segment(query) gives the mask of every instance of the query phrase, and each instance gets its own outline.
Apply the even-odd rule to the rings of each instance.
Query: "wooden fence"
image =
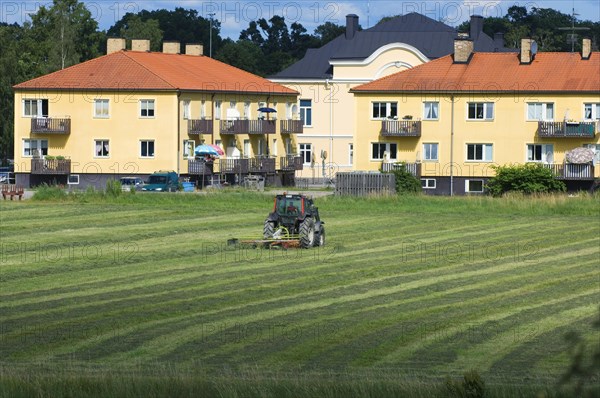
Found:
[[[340,195],[363,196],[377,194],[395,193],[395,178],[394,174],[380,173],[350,172],[338,172],[336,175],[336,185],[335,194]]]

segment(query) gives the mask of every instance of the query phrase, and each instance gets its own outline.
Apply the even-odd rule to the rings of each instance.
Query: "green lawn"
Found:
[[[350,384],[358,380],[418,380],[460,376],[471,368],[477,370],[489,384],[553,386],[570,363],[564,334],[577,330],[593,348],[598,346],[598,330],[592,327],[600,302],[600,209],[597,197],[517,199],[408,197],[369,199],[323,197],[316,201],[327,226],[327,246],[318,249],[281,251],[226,247],[227,238],[260,236],[264,219],[273,203],[268,195],[232,192],[207,195],[131,195],[106,201],[0,202],[0,373],[17,384],[29,371],[39,375],[67,369],[67,374],[152,374],[159,368],[177,380],[185,374],[232,375],[226,382],[250,371],[254,381],[268,374],[284,374],[313,381],[341,377]]]

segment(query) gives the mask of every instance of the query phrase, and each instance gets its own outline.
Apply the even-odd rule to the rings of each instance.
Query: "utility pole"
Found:
[[[215,13],[209,13],[208,15],[210,19],[210,23],[209,40],[209,57],[212,58],[212,38],[213,22],[213,18],[215,15]]]

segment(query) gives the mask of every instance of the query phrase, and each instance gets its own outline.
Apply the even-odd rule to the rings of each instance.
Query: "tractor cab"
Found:
[[[276,239],[282,237],[292,237],[297,236],[300,240],[302,247],[307,247],[323,245],[325,237],[324,223],[320,219],[318,211],[312,199],[304,195],[296,194],[284,194],[275,196],[273,212],[270,213],[265,223],[263,235],[264,239]]]

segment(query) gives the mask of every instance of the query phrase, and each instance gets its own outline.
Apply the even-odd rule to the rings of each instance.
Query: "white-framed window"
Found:
[[[465,192],[468,193],[483,193],[484,191],[484,181],[480,179],[469,179],[465,180]]]
[[[244,111],[243,118],[247,120],[251,119],[251,114],[250,110],[251,104],[250,102],[245,102],[244,105]]]
[[[596,166],[600,164],[600,144],[584,144],[583,146],[592,150],[593,152],[594,150],[594,155],[593,164]]]
[[[49,103],[47,99],[23,99],[23,117],[30,117],[34,118],[39,117],[48,117],[49,113],[48,112]]]
[[[379,120],[389,118],[393,118],[398,116],[398,106],[397,102],[372,102],[372,111],[371,115],[372,119],[377,119]]]
[[[600,120],[600,103],[588,103],[584,104],[584,120],[589,121]]]
[[[292,141],[291,138],[287,137],[289,138],[284,138],[284,142],[285,150],[286,155],[294,154],[295,152],[292,145]]]
[[[214,116],[216,120],[220,120],[222,116],[222,101],[218,100],[214,102],[215,108],[215,114]]]
[[[107,99],[95,99],[94,102],[94,118],[108,118],[110,117],[109,110],[109,100]]]
[[[422,180],[421,178],[421,185],[423,189],[436,189],[436,179],[427,178],[423,178]]]
[[[467,118],[469,120],[494,120],[494,103],[488,102],[471,102],[467,104],[468,109]]]
[[[438,143],[424,143],[423,146],[423,160],[426,161],[437,161],[439,160],[438,155]]]
[[[466,160],[469,161],[492,162],[493,158],[493,144],[466,144]]]
[[[185,100],[183,100],[183,118],[184,120],[188,120],[191,119],[191,100],[187,99]]]
[[[243,153],[244,157],[250,157],[251,155],[251,141],[248,139],[244,139],[243,144]]]
[[[200,115],[201,119],[205,119],[206,117],[206,101],[204,100],[202,100],[200,104]]]
[[[278,143],[277,138],[273,138],[271,147],[269,149],[269,155],[275,156],[276,157],[278,153]]]
[[[183,140],[183,158],[186,159],[190,158],[194,158],[195,154],[195,141],[193,140],[189,140],[185,139],[187,140]]]
[[[225,149],[224,148],[222,144],[222,140],[218,139],[216,140],[215,141],[215,145],[221,148],[221,149]]]
[[[155,154],[155,144],[154,140],[140,140],[140,157],[143,158],[154,158]]]
[[[48,140],[42,139],[23,139],[23,157],[42,157],[48,155]]]
[[[140,117],[143,118],[154,118],[155,116],[155,100],[151,99],[144,99],[140,100]]]
[[[110,146],[109,140],[105,139],[96,139],[98,140],[94,140],[94,157],[97,158],[108,158],[109,156],[110,150]]]
[[[375,142],[372,145],[371,160],[397,160],[397,143]]]
[[[424,102],[424,110],[423,119],[426,120],[439,120],[439,102]]]
[[[312,144],[308,143],[300,143],[299,146],[299,153],[302,158],[305,165],[307,165],[311,164],[313,155],[313,151]]]
[[[287,103],[286,104],[286,119],[289,120],[293,119],[293,117],[292,108],[294,104],[289,102]]]
[[[79,185],[80,177],[78,174],[70,174],[68,177],[67,184],[70,185]]]
[[[554,121],[554,103],[527,103],[527,121]]]
[[[530,162],[553,163],[553,144],[527,144],[526,150],[527,152],[526,157],[526,161]]]
[[[349,165],[353,165],[353,154],[354,156],[353,144],[349,144]]]
[[[312,125],[312,101],[309,99],[300,99],[300,118],[303,122],[303,126],[306,127],[311,127]]]
[[[264,139],[260,138],[259,140],[258,138],[257,152],[257,156],[262,156],[266,155],[266,147],[267,141]]]

